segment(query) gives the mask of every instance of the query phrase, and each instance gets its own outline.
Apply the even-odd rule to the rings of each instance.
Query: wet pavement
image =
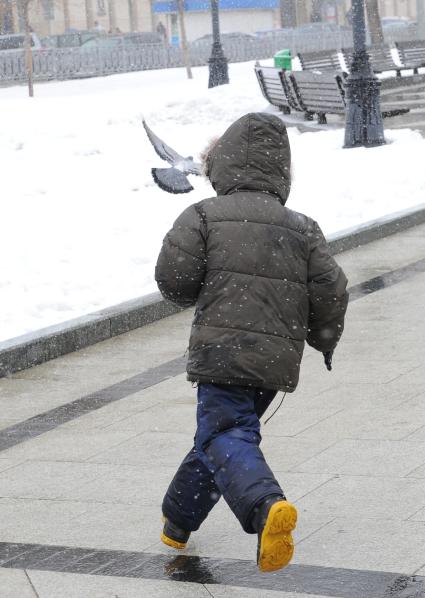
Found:
[[[258,573],[255,564],[256,537],[244,534],[222,500],[200,530],[193,534],[184,553],[176,553],[159,542],[161,498],[178,464],[192,443],[195,424],[195,391],[185,380],[183,364],[192,312],[184,312],[70,355],[0,380],[0,598],[118,598],[177,596],[185,597],[304,598],[401,598],[425,596],[425,356],[423,352],[425,279],[425,224],[341,254],[337,258],[349,276],[351,298],[344,337],[335,354],[333,371],[328,373],[319,354],[306,349],[298,391],[287,396],[280,410],[263,429],[263,450],[290,500],[296,504],[299,513],[294,564],[274,575]]]

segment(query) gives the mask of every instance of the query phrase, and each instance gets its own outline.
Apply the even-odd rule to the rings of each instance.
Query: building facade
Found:
[[[0,0],[0,33],[17,32],[23,30],[22,6],[23,2],[29,2],[31,27],[40,36],[65,32],[71,30],[103,29],[107,32],[154,31],[160,22],[165,26],[169,40],[178,43],[179,35],[176,0]],[[317,19],[346,24],[346,17],[351,5],[351,0],[220,0],[220,23],[222,32],[241,32],[248,33],[305,23]],[[189,42],[211,32],[210,0],[184,0],[187,35]],[[417,3],[425,0],[379,0],[381,16],[400,16],[416,20]]]
[[[29,7],[30,23],[33,30],[40,36],[62,33],[73,30],[102,29],[106,31],[120,31],[124,32],[135,31],[151,31],[154,24],[152,19],[151,0],[29,0]],[[28,0],[0,0],[0,32],[5,33],[21,32],[23,28],[23,3]]]

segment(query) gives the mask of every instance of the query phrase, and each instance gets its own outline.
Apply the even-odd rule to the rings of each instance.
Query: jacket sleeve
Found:
[[[188,307],[196,303],[199,294],[204,280],[206,265],[205,228],[196,205],[192,205],[180,215],[164,239],[162,247],[156,264],[155,277],[159,290],[165,298],[183,307]]]
[[[322,352],[330,351],[334,349],[342,334],[344,327],[344,319],[348,301],[348,294],[346,290],[347,278],[332,256],[323,234],[318,224],[314,223],[313,229],[310,233],[310,252],[308,270],[309,318],[307,341],[309,345]]]

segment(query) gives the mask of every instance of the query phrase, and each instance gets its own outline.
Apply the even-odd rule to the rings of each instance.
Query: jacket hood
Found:
[[[209,152],[207,159],[207,174],[213,187],[218,195],[224,195],[243,190],[250,191],[264,191],[276,194],[283,205],[286,201],[290,191],[291,179],[290,174],[291,158],[290,147],[285,125],[278,117],[265,113],[250,113],[240,118],[230,126]]]

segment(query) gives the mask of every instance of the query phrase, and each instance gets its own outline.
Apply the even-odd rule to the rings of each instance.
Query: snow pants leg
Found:
[[[259,447],[261,440],[259,419],[274,398],[277,392],[265,389],[224,385],[202,384],[198,387],[197,431],[195,438],[195,446],[185,458],[170,485],[163,502],[163,514],[184,530],[196,531],[222,494],[244,529],[249,533],[254,533],[251,523],[252,510],[258,502],[271,495],[283,495],[283,492],[267,464]]]

